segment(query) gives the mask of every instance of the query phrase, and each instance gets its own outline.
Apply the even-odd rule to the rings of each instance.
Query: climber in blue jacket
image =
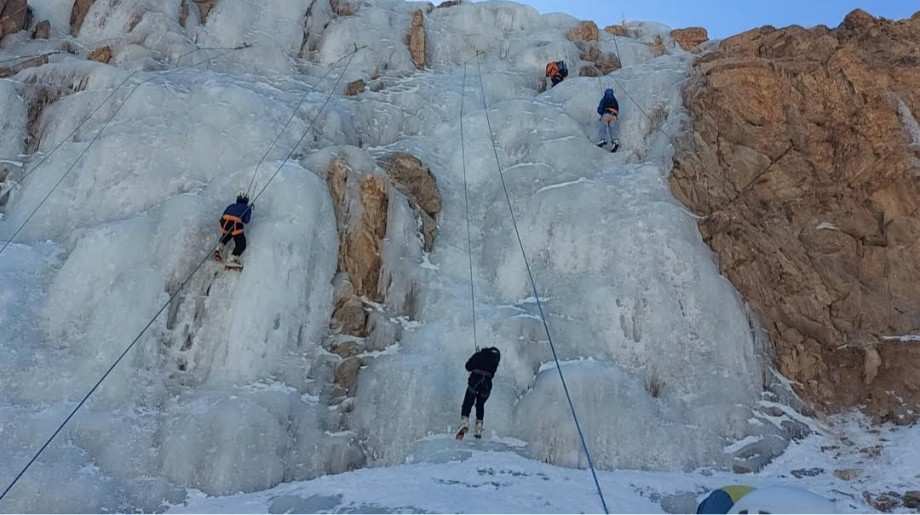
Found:
[[[618,135],[619,129],[618,123],[619,105],[612,88],[607,88],[597,107],[597,112],[600,117],[600,124],[597,145],[602,148],[609,146],[610,152],[616,152],[619,147]]]
[[[242,268],[239,258],[246,248],[246,240],[244,232],[244,224],[249,223],[254,205],[250,205],[248,195],[240,192],[235,203],[228,206],[225,210],[219,222],[221,235],[220,242],[215,251],[214,256],[217,261],[222,261],[221,250],[223,246],[227,245],[232,238],[234,242],[234,248],[226,266],[232,268]]]

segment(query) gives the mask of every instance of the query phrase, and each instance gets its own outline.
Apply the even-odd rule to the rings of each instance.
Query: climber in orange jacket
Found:
[[[244,232],[244,224],[249,223],[254,205],[250,205],[248,195],[240,192],[235,203],[226,208],[219,222],[221,235],[220,242],[215,251],[214,256],[217,261],[222,261],[221,249],[233,238],[234,248],[226,266],[230,268],[243,268],[239,258],[246,248],[246,240]]]
[[[568,72],[567,67],[564,61],[554,61],[548,63],[546,66],[546,71],[545,75],[551,82],[553,87],[554,86],[563,81],[566,76],[567,78]]]

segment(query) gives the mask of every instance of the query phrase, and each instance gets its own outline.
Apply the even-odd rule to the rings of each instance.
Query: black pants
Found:
[[[222,245],[226,245],[230,240],[232,238],[234,242],[234,249],[231,254],[235,256],[240,256],[246,248],[246,239],[244,233],[239,234],[234,236],[229,231],[221,237],[220,242]]]
[[[492,385],[490,378],[474,372],[470,374],[468,385],[461,409],[461,416],[468,417],[475,402],[476,410],[476,420],[483,420],[484,416],[484,406],[490,395]]]

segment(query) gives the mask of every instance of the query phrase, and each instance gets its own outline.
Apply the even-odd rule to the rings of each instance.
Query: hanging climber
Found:
[[[564,61],[553,61],[546,64],[545,76],[551,81],[553,87],[554,86],[563,81],[568,74],[567,66]]]
[[[462,405],[460,426],[456,436],[457,440],[462,440],[468,429],[469,416],[474,403],[476,407],[476,420],[474,428],[474,438],[481,439],[483,426],[484,406],[490,395],[492,386],[492,379],[498,367],[501,357],[500,351],[494,347],[487,347],[475,352],[467,361],[465,365],[466,370],[470,373],[468,381],[468,385]]]
[[[600,123],[597,146],[603,148],[609,145],[610,152],[616,152],[619,147],[618,134],[619,130],[618,121],[618,115],[619,105],[612,88],[606,89],[603,97],[599,103],[597,109],[597,113],[601,116]]]
[[[248,195],[241,192],[237,197],[236,202],[226,208],[219,222],[221,234],[220,242],[214,252],[214,258],[218,261],[222,261],[222,247],[228,244],[232,238],[234,242],[234,248],[230,257],[225,265],[227,268],[242,269],[242,264],[239,258],[246,248],[246,240],[244,232],[244,224],[249,223],[254,205],[250,205]]]

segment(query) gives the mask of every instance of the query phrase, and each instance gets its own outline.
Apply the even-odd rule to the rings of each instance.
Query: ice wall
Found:
[[[293,161],[281,165],[327,97],[302,76],[251,79],[248,74],[266,63],[245,67],[214,59],[215,72],[204,65],[166,74],[129,72],[65,57],[3,83],[3,104],[12,123],[3,134],[22,142],[26,110],[16,91],[30,84],[80,83],[80,89],[45,107],[41,123],[42,142],[33,164],[65,140],[44,165],[13,177],[19,184],[6,210],[0,232],[8,237],[39,205],[58,180],[63,180],[3,255],[3,316],[15,317],[0,345],[12,364],[2,381],[3,428],[16,427],[3,446],[2,482],[7,483],[197,266],[203,266],[149,329],[3,504],[16,511],[99,511],[126,507],[152,512],[181,499],[187,486],[213,493],[259,490],[282,481],[349,469],[364,461],[360,450],[349,434],[327,435],[324,387],[310,379],[331,314],[331,280],[335,270],[337,237],[331,203],[322,179]],[[246,270],[241,274],[226,273],[209,259],[217,236],[217,218],[238,191],[262,192],[250,228]],[[323,118],[316,131],[328,138],[342,137],[336,117]],[[265,154],[303,96],[306,103],[271,152]],[[6,145],[2,158],[15,157],[22,149]],[[54,497],[43,494],[49,482],[61,485]],[[66,137],[82,123],[73,140]],[[112,101],[101,103],[116,88]]]
[[[575,76],[543,95],[534,88],[548,59],[565,57],[574,70],[580,51],[563,35],[577,20],[559,16],[541,17],[531,8],[508,2],[484,2],[425,12],[431,70],[416,72],[401,39],[413,10],[425,6],[394,1],[362,5],[354,16],[335,18],[328,5],[304,0],[277,2],[220,1],[204,26],[178,24],[179,2],[128,2],[98,2],[76,41],[119,44],[115,68],[65,56],[0,84],[0,107],[19,117],[2,129],[21,138],[25,121],[16,93],[30,77],[45,82],[80,80],[81,88],[44,108],[40,155],[51,151],[123,80],[127,83],[41,166],[22,178],[0,223],[0,237],[10,236],[65,173],[66,177],[0,259],[2,317],[29,315],[35,323],[14,324],[0,351],[18,364],[0,377],[0,408],[11,434],[0,442],[0,483],[5,484],[170,297],[174,300],[11,494],[11,511],[159,510],[195,489],[214,494],[265,489],[278,483],[357,467],[427,459],[419,439],[455,426],[465,383],[464,362],[477,344],[498,346],[504,354],[486,416],[487,435],[523,439],[527,455],[559,465],[584,465],[510,215],[490,136],[490,125],[514,214],[552,337],[598,467],[664,468],[727,464],[726,443],[765,431],[752,424],[761,374],[744,308],[699,238],[694,221],[670,196],[667,185],[672,140],[685,118],[679,93],[690,59],[682,52],[654,59],[643,41],[620,40],[628,66],[600,79]],[[390,348],[365,355],[353,403],[329,408],[327,356],[320,343],[328,330],[338,239],[331,200],[321,176],[333,155],[372,167],[373,159],[396,149],[419,156],[436,175],[443,202],[435,250],[423,256],[401,240],[417,237],[407,205],[393,202],[384,276],[396,298],[413,297],[407,318],[390,320],[398,339]],[[266,187],[255,208],[243,274],[226,273],[207,259],[216,240],[217,216],[238,191]],[[593,145],[596,103],[607,86],[619,90],[623,149],[613,156]],[[373,87],[356,97],[334,96],[317,117],[345,62],[322,81],[330,65],[360,46],[343,80],[375,76]],[[264,161],[260,161],[302,97],[304,103]],[[253,46],[229,53],[191,50],[198,46]],[[470,258],[474,275],[476,341],[470,307]],[[145,13],[129,35],[124,27],[138,10]],[[61,485],[54,499],[42,493],[49,483]],[[284,165],[282,161],[306,132],[305,142]],[[199,263],[202,267],[177,295],[177,288]],[[613,41],[602,33],[601,49],[613,52]],[[156,70],[200,63],[168,74]],[[58,19],[57,4],[41,4]],[[480,79],[490,111],[483,110]]]
[[[681,55],[659,59],[615,73],[616,78],[570,80],[541,97],[519,98],[507,93],[517,85],[506,76],[483,77],[500,159],[521,234],[560,358],[571,361],[566,367],[576,393],[576,405],[590,420],[587,431],[596,462],[609,467],[680,467],[727,463],[721,449],[728,435],[752,431],[745,423],[725,425],[721,414],[737,405],[750,406],[758,396],[760,373],[746,316],[730,284],[723,280],[698,235],[694,221],[669,195],[666,185],[671,140],[624,97],[623,151],[614,156],[593,147],[593,109],[606,86],[641,92],[639,108],[665,118],[664,131],[676,131],[683,116],[678,95],[689,61]],[[478,77],[468,77],[464,123],[477,307],[478,344],[500,346],[505,356],[489,406],[488,428],[532,443],[532,456],[560,464],[585,465],[568,411],[555,370],[544,367],[551,356],[509,214],[479,96]],[[402,338],[400,355],[376,359],[362,375],[354,418],[381,464],[402,461],[420,437],[456,423],[465,375],[461,365],[474,348],[469,308],[468,273],[460,144],[447,151],[412,141],[424,160],[443,166],[438,182],[447,199],[441,221],[441,238],[430,258],[439,269],[423,272],[424,289],[418,317],[424,324]],[[459,140],[459,123],[445,120],[434,131],[437,140]],[[461,387],[446,407],[444,393],[452,382]],[[626,435],[642,435],[641,443],[622,445]],[[459,101],[444,93],[454,109],[459,115]],[[388,104],[399,104],[398,94],[385,96]],[[392,390],[412,392],[394,397]]]

